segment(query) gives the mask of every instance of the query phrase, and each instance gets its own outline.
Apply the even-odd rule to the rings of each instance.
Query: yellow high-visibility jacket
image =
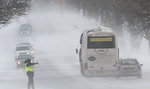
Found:
[[[29,66],[29,67],[26,66],[25,68],[26,72],[34,72],[33,66]]]

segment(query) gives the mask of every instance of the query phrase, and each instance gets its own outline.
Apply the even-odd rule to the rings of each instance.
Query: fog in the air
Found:
[[[148,41],[142,37],[139,48],[135,48],[136,46],[132,44],[130,33],[127,31],[123,32],[122,35],[118,35],[117,40],[118,38],[118,45],[120,53],[120,58],[137,58],[141,64],[143,64],[143,79],[131,78],[124,78],[116,79],[112,77],[106,77],[86,78],[80,74],[80,68],[78,56],[75,51],[75,50],[79,45],[80,36],[83,30],[100,26],[99,22],[94,19],[82,16],[82,10],[78,11],[73,7],[69,5],[65,4],[64,6],[60,6],[57,2],[51,2],[45,3],[41,2],[37,2],[33,5],[31,10],[27,16],[22,16],[18,18],[13,20],[13,22],[9,24],[5,27],[0,30],[0,69],[1,67],[0,74],[0,89],[27,89],[27,78],[26,73],[24,68],[16,69],[15,56],[15,51],[17,43],[25,42],[29,42],[33,45],[35,57],[35,61],[39,61],[39,64],[35,66],[35,78],[34,76],[35,84],[35,89],[133,89],[131,88],[140,89],[146,89],[150,88],[149,82],[150,80],[150,65],[149,54]],[[23,36],[19,35],[19,26],[24,23],[28,23],[32,25],[32,32],[31,36]]]

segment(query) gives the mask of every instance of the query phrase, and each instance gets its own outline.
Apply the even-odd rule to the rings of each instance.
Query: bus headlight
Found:
[[[95,61],[96,59],[96,58],[92,56],[87,59],[90,61]]]

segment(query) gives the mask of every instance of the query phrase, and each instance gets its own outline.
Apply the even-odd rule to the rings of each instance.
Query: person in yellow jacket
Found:
[[[27,59],[25,62],[25,68],[28,79],[28,89],[30,89],[31,86],[32,88],[33,89],[34,89],[34,78],[33,80],[34,74],[34,70],[33,65],[38,64],[38,62],[34,63],[31,63],[31,59]]]

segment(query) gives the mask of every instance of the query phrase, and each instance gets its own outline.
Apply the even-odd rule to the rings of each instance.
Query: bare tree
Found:
[[[2,27],[6,25],[6,24],[10,22],[10,20],[16,15],[20,15],[18,16],[26,14],[26,11],[29,10],[30,6],[31,7],[30,1],[31,3],[31,0],[0,0],[0,6],[1,4],[0,9],[0,26]]]

